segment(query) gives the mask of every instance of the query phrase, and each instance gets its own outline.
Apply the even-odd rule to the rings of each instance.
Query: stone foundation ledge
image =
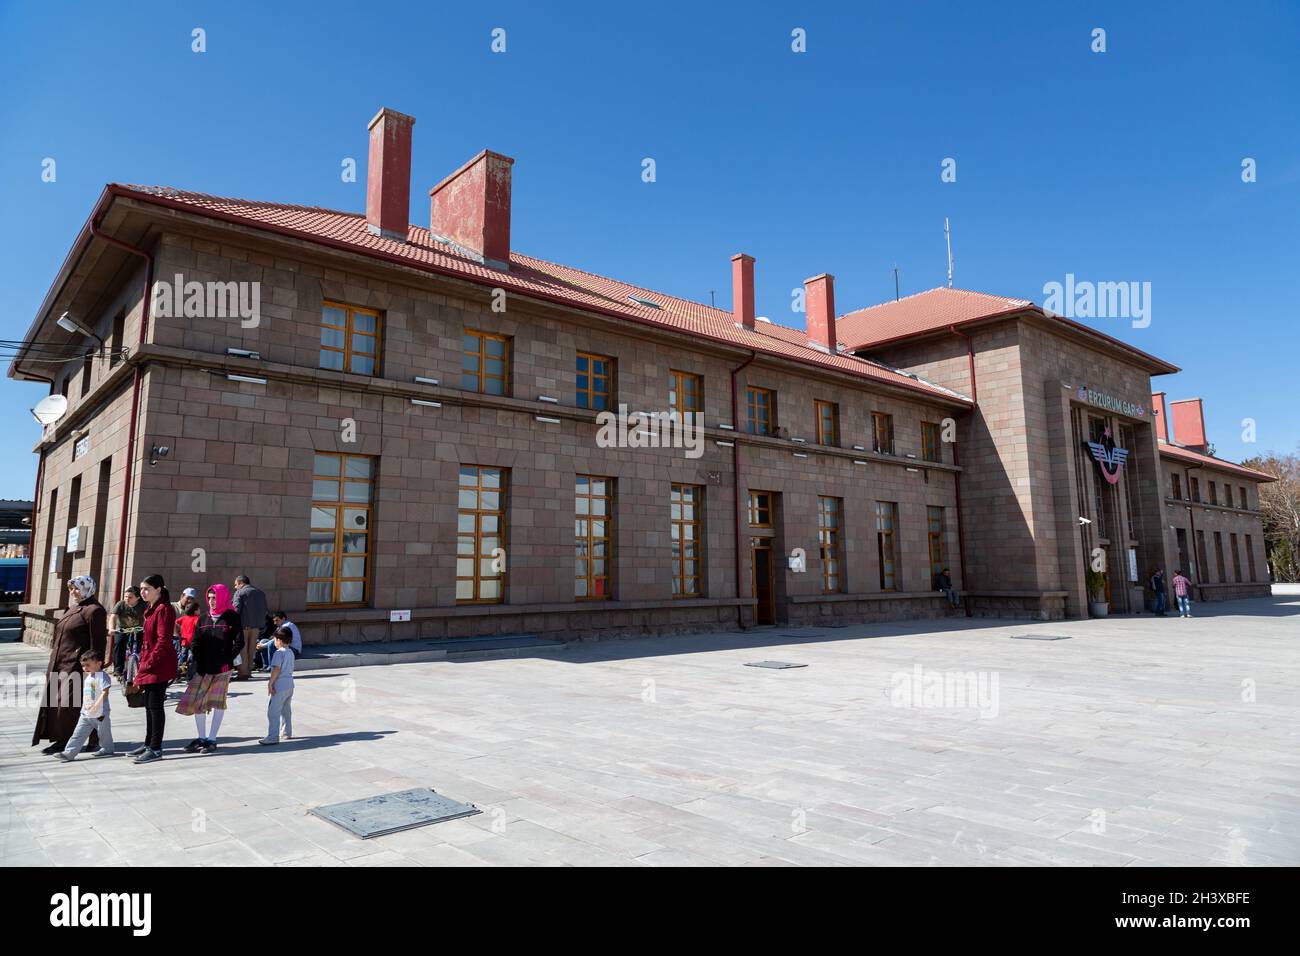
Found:
[[[1065,620],[1068,591],[973,591],[962,594],[973,617],[1048,621]]]
[[[939,619],[963,615],[960,608],[952,609],[944,595],[938,592],[926,591],[922,592],[872,592],[853,594],[807,595],[789,596],[786,605],[789,625],[811,625],[830,623],[872,623],[918,619]]]
[[[1271,586],[1268,582],[1258,583],[1246,583],[1224,583],[1196,585],[1193,598],[1208,602],[1271,596],[1272,590]]]

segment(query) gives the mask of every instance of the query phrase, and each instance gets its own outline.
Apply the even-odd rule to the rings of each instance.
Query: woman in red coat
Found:
[[[163,579],[160,575],[150,575],[140,585],[141,598],[148,604],[143,616],[143,628],[140,640],[140,661],[134,683],[144,692],[146,715],[146,740],[144,745],[130,752],[137,764],[149,762],[161,758],[165,718],[164,705],[167,685],[177,677],[177,658],[173,642],[176,615]]]

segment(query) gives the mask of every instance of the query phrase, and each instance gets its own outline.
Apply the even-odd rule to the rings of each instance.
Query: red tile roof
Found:
[[[1205,454],[1160,441],[1159,450],[1161,455],[1196,465],[1215,468],[1227,472],[1258,482],[1270,482],[1278,480],[1272,475]]]
[[[731,312],[513,252],[508,272],[469,259],[456,248],[434,240],[427,228],[411,225],[404,243],[369,233],[364,215],[310,207],[220,197],[163,187],[111,184],[112,193],[324,244],[493,287],[681,332],[918,392],[947,403],[970,404],[965,396],[873,362],[844,354],[831,355],[809,346],[804,332],[763,322],[752,332],[738,327]],[[658,309],[629,300],[634,295],[656,302]]]
[[[837,320],[837,335],[840,342],[853,349],[946,328],[950,326],[1032,307],[1033,302],[959,289],[939,287],[896,300],[847,313]]]
[[[866,350],[907,338],[941,331],[951,326],[982,321],[1027,310],[1109,343],[1141,359],[1143,364],[1158,374],[1178,371],[1176,366],[1088,326],[1065,317],[1048,313],[1031,301],[947,287],[938,287],[900,299],[845,314],[837,322],[837,340],[851,350]]]

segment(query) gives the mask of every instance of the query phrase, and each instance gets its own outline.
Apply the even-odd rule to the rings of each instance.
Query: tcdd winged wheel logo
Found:
[[[1110,427],[1104,429],[1102,442],[1089,441],[1085,442],[1107,481],[1112,484],[1117,483],[1122,466],[1126,463],[1129,450],[1115,446]]]

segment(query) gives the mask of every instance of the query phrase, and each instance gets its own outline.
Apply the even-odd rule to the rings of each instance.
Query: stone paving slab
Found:
[[[168,712],[166,760],[137,767],[124,757],[60,763],[29,746],[35,711],[14,698],[44,671],[45,652],[21,645],[0,644],[0,677],[8,694],[0,711],[0,865],[328,866],[633,865],[657,866],[1052,865],[1297,865],[1300,858],[1300,593],[1199,607],[1194,620],[1145,617],[1043,623],[952,620],[577,643],[558,653],[318,669],[299,673],[294,703],[295,739],[267,749],[255,743],[265,732],[266,680],[235,684],[217,753],[191,756],[179,752],[195,733],[193,721]],[[307,813],[310,807],[422,786],[480,807],[482,815],[363,841]],[[123,750],[139,743],[145,720],[114,698],[114,734]],[[774,672],[743,665],[761,659],[797,660],[808,667]],[[1010,640],[1038,629],[1070,635],[1069,641]]]

